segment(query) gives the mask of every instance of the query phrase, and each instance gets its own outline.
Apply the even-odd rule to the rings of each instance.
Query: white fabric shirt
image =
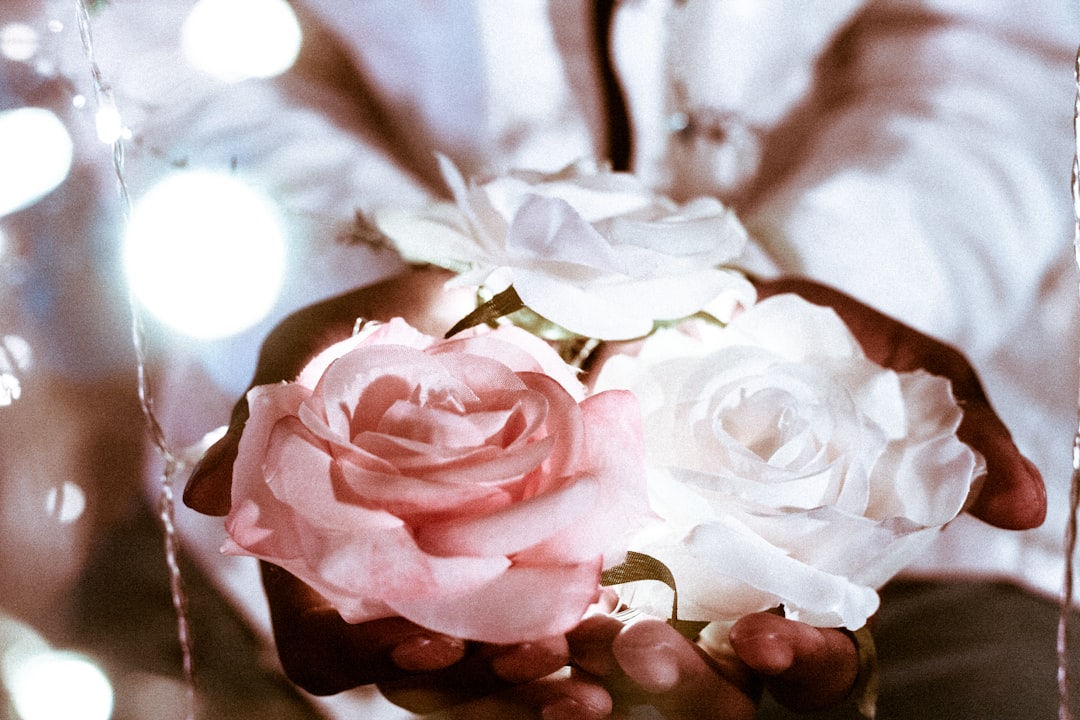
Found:
[[[1069,178],[1072,155],[1073,58],[1080,25],[1068,0],[1026,3],[1022,13],[1008,0],[623,0],[615,9],[614,60],[629,102],[637,171],[654,186],[679,197],[714,193],[736,206],[760,249],[758,271],[803,274],[848,291],[871,305],[962,348],[980,372],[995,406],[1047,478],[1051,517],[1043,528],[1019,534],[996,530],[968,517],[956,522],[912,572],[1009,577],[1047,594],[1057,593],[1076,404],[1078,343]],[[261,336],[289,310],[395,272],[396,261],[332,240],[358,209],[423,202],[434,192],[434,151],[447,152],[469,173],[526,166],[553,169],[600,150],[604,129],[586,0],[364,0],[304,0],[298,3],[310,37],[322,32],[303,74],[225,86],[185,66],[176,37],[190,0],[114,3],[98,20],[99,56],[139,144],[129,154],[130,180],[135,194],[171,169],[161,153],[194,166],[224,167],[230,162],[270,191],[291,217],[290,281],[272,317],[241,336],[180,351],[170,371],[175,397],[165,397],[166,426],[178,444],[192,442],[228,418],[228,409],[247,383]],[[219,558],[220,520],[182,515],[187,541],[205,551],[208,567],[263,627],[266,620],[256,580],[244,560]],[[348,71],[364,78],[367,102],[360,104],[336,82]],[[712,118],[724,133],[673,133],[688,111],[699,129]]]

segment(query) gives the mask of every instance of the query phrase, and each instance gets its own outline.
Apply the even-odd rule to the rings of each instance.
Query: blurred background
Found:
[[[215,292],[213,286],[184,287],[190,279],[181,263],[205,261],[206,242],[218,253],[232,252],[236,231],[206,235],[196,226],[177,227],[177,212],[191,217],[191,205],[213,203],[195,196],[207,183],[163,189],[154,208],[132,207],[132,228],[173,239],[181,246],[139,253],[138,240],[124,237],[126,205],[114,165],[114,147],[133,140],[112,100],[107,78],[94,76],[92,24],[107,2],[5,0],[0,5],[0,717],[15,720],[165,720],[187,717],[190,705],[158,506],[161,457],[149,442],[139,398],[138,368],[128,290],[130,280],[145,314],[145,347],[152,358],[175,351],[180,328],[208,323],[196,296]],[[184,554],[179,562],[186,590],[200,718],[315,718],[321,715],[279,675],[276,657],[241,621],[241,611],[215,591]],[[192,21],[193,61],[225,73],[277,73],[295,57],[298,29],[284,2],[262,2],[266,17],[247,17],[248,28],[285,54],[248,49],[238,69],[235,57],[214,57],[214,34],[230,31],[236,9],[249,13],[251,2],[203,2],[201,20]],[[273,235],[274,211],[253,194],[219,179],[210,192],[221,204],[244,209],[255,230]],[[244,289],[264,307],[242,307],[210,331],[222,335],[256,323],[273,293],[273,267],[268,267],[269,289]]]

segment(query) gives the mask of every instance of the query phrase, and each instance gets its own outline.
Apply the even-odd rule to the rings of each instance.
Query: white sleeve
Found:
[[[1071,248],[1070,174],[1074,47],[1067,38],[1080,36],[1064,2],[1044,2],[1028,16],[992,1],[964,14],[949,8],[932,11],[917,2],[875,3],[843,33],[822,71],[822,81],[836,90],[804,121],[805,136],[795,148],[793,167],[745,216],[748,225],[782,272],[806,275],[838,287],[907,322],[959,345],[975,359],[991,351],[1013,327],[1031,313],[1041,281]]]

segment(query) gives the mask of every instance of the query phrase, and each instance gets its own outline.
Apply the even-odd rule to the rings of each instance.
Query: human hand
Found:
[[[731,631],[732,654],[714,658],[659,619],[645,619],[626,625],[609,614],[593,614],[567,635],[573,665],[534,681],[512,685],[471,700],[453,696],[445,682],[440,688],[428,678],[407,679],[379,685],[386,697],[421,713],[443,707],[439,720],[493,720],[507,717],[570,720],[612,720],[636,716],[635,709],[647,705],[668,720],[750,720],[754,715],[763,686],[782,704],[801,713],[839,706],[851,693],[859,673],[857,652],[850,635],[838,630],[816,628],[768,613],[755,613],[740,620]]]
[[[504,646],[468,642],[433,632],[397,616],[356,624],[346,623],[334,608],[306,584],[277,566],[262,562],[262,572],[278,653],[287,676],[297,685],[316,695],[330,695],[362,685],[378,684],[390,700],[413,711],[425,713],[462,704],[547,675],[566,665],[569,655],[565,638],[557,637],[520,645]],[[534,692],[534,702],[540,702],[538,692]]]
[[[540,678],[564,663],[566,650],[560,640],[516,649],[470,646],[455,639],[428,632],[398,617],[350,626],[305,584],[268,565],[265,574],[283,664],[300,686],[321,694],[378,681],[388,695],[420,705],[462,700],[461,688],[492,699],[511,683]],[[1040,476],[1016,448],[988,402],[971,367],[959,353],[838,292],[804,280],[786,279],[759,283],[761,296],[791,291],[837,310],[875,361],[899,371],[921,368],[950,378],[966,410],[960,436],[986,457],[989,473],[983,493],[972,507],[973,514],[1001,527],[1029,527],[1040,523],[1045,512],[1045,495]],[[634,696],[677,713],[701,706],[703,687],[712,687],[718,698],[730,698],[732,686],[753,704],[755,681],[733,681],[687,643],[671,645],[678,679],[669,687],[648,673],[649,662],[635,664],[633,648],[664,640],[647,634],[668,631],[644,628],[609,637],[617,681],[603,676],[594,681],[583,671],[570,678],[550,678],[513,687],[512,700],[536,708],[560,702],[591,717],[604,717],[606,703],[623,703]],[[748,616],[733,630],[732,643],[748,677],[758,673],[795,708],[827,706],[848,692],[851,682],[838,670],[858,665],[854,646],[843,632],[817,630],[770,616]],[[412,324],[422,324],[441,292],[442,274],[415,273],[311,307],[287,319],[266,341],[253,385],[293,378],[318,350],[351,333],[356,318],[384,319],[403,312]],[[239,403],[227,435],[212,448],[192,476],[184,497],[188,505],[204,513],[222,515],[228,512],[232,462],[246,415],[246,405]],[[572,645],[589,636],[592,622],[572,634]],[[742,711],[745,701],[723,702],[725,708]],[[492,661],[503,656],[499,673]]]
[[[286,673],[297,685],[315,694],[332,694],[360,685],[410,680],[414,684],[426,683],[429,688],[428,703],[441,696],[444,702],[463,700],[463,690],[479,696],[514,683],[540,678],[565,664],[568,656],[564,638],[557,638],[524,646],[502,647],[469,643],[429,631],[398,617],[357,624],[346,623],[324,598],[294,576],[265,562],[261,567],[279,655]],[[453,321],[435,316],[444,296],[442,286],[447,276],[443,272],[420,270],[308,307],[285,319],[268,337],[262,347],[252,386],[294,379],[311,358],[327,346],[352,334],[357,318],[384,320],[400,315],[416,327],[439,333]],[[231,501],[232,468],[248,412],[245,399],[236,404],[226,435],[209,449],[189,479],[182,498],[189,507],[208,515],[227,515]]]
[[[897,371],[924,370],[951,380],[954,396],[963,408],[963,418],[957,433],[960,439],[984,456],[988,471],[977,497],[968,509],[971,514],[988,523],[1006,529],[1028,529],[1041,525],[1046,513],[1046,492],[1041,475],[1032,462],[1021,454],[1004,424],[992,408],[975,371],[963,355],[954,348],[909,327],[836,290],[805,279],[782,278],[756,282],[760,298],[792,291],[813,303],[833,308],[850,328],[871,360]]]
[[[744,700],[753,700],[763,684],[780,703],[798,711],[812,711],[838,705],[852,690],[859,672],[858,651],[849,635],[839,630],[815,628],[767,613],[757,613],[742,618],[731,630],[730,641],[735,657],[724,666],[712,661],[662,623],[640,623],[621,628],[612,618],[590,618],[569,636],[574,663],[597,675],[613,696],[616,708],[637,702],[654,705],[667,717],[750,717],[754,713]],[[789,291],[837,311],[874,362],[898,371],[924,370],[950,379],[965,413],[957,435],[986,458],[987,474],[981,492],[969,510],[974,516],[1002,528],[1023,529],[1040,525],[1046,512],[1045,490],[1040,473],[1018,450],[1005,426],[995,413],[973,368],[959,351],[917,331],[836,290],[796,277],[756,283],[762,298]]]
[[[799,712],[827,709],[843,702],[853,690],[859,671],[858,653],[850,636],[840,630],[816,628],[769,613],[754,613],[739,620],[730,632],[731,654],[711,656],[663,621],[648,618],[625,625],[610,615],[591,615],[567,636],[579,684],[590,679],[610,692],[612,717],[624,717],[636,706],[649,705],[670,720],[714,719],[739,720],[753,718],[762,688],[766,686],[779,702]],[[560,707],[567,709],[565,717],[588,719],[607,716],[596,714],[599,704],[580,689],[563,686]],[[556,704],[552,696],[547,698],[550,707]]]

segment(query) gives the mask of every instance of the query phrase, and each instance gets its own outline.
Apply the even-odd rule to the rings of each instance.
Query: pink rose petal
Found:
[[[476,330],[461,340],[441,341],[423,336],[400,322],[372,326],[320,356],[301,376],[301,382],[256,388],[248,395],[251,414],[234,468],[233,505],[225,524],[230,535],[224,551],[253,555],[286,568],[329,600],[348,622],[359,622],[400,613],[431,629],[473,639],[496,641],[535,639],[570,629],[597,594],[602,557],[625,545],[627,529],[636,526],[644,490],[639,413],[629,394],[611,393],[581,401],[583,390],[574,373],[547,345],[518,330]]]
[[[599,484],[593,477],[582,477],[569,486],[518,502],[497,512],[473,518],[456,517],[442,522],[426,524],[416,530],[417,543],[426,551],[436,555],[457,555],[480,556],[501,555],[508,556],[537,544],[568,524],[575,523],[585,513],[593,509],[599,492]],[[560,558],[557,547],[551,555],[554,560]]]
[[[600,557],[593,562],[553,567],[513,567],[490,583],[474,590],[446,598],[440,602],[390,602],[391,607],[402,616],[422,626],[451,636],[498,644],[520,643],[563,634],[573,628],[581,619],[585,611],[599,594]]]

